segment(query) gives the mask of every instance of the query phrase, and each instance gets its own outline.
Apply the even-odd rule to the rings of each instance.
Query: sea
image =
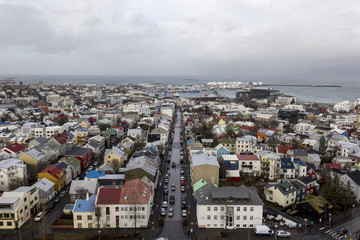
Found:
[[[346,76],[342,77],[336,76],[282,76],[257,76],[253,75],[245,76],[167,76],[131,76],[109,75],[5,75],[5,77],[14,77],[16,81],[23,81],[24,84],[36,83],[41,81],[45,84],[83,84],[87,83],[106,84],[127,84],[154,83],[174,85],[192,85],[205,84],[209,82],[261,82],[268,85],[275,84],[290,84],[335,85],[339,85],[342,87],[305,87],[277,86],[271,87],[287,95],[295,96],[298,101],[308,102],[331,103],[336,103],[344,101],[348,101],[351,103],[360,98],[360,76]],[[218,90],[219,95],[224,95],[231,98],[235,98],[237,90]],[[184,93],[179,96],[194,97],[204,94],[213,93],[210,91],[201,91],[198,93]]]

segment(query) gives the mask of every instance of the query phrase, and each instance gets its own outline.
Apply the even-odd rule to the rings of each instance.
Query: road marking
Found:
[[[326,233],[328,233],[332,231],[331,229],[330,229],[325,232]]]

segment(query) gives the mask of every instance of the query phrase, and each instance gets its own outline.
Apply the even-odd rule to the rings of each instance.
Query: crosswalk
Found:
[[[335,231],[331,229],[328,230],[324,232],[329,235],[334,239],[340,240],[345,239],[346,239],[344,235],[340,234]]]

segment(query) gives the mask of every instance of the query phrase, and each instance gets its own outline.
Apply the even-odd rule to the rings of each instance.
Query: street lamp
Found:
[[[306,230],[307,220],[306,218],[304,219],[305,223],[305,233],[306,235]]]
[[[352,213],[352,217],[354,217],[354,209],[355,205],[353,203],[352,208],[353,206]]]
[[[333,214],[329,213],[329,229],[331,225],[331,215]]]
[[[274,236],[275,234],[275,239],[277,239],[277,229],[278,225],[275,225],[275,232]]]
[[[101,232],[99,229],[98,234],[99,239],[98,237],[99,240],[100,240],[100,236]]]
[[[19,223],[20,219],[17,221],[19,236],[19,240],[21,240],[21,227]]]

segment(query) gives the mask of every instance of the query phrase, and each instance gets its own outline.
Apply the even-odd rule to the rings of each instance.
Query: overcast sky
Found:
[[[129,75],[222,75],[263,74],[334,73],[360,73],[360,4],[359,0],[281,0],[117,0],[0,0],[0,74],[106,74]]]

